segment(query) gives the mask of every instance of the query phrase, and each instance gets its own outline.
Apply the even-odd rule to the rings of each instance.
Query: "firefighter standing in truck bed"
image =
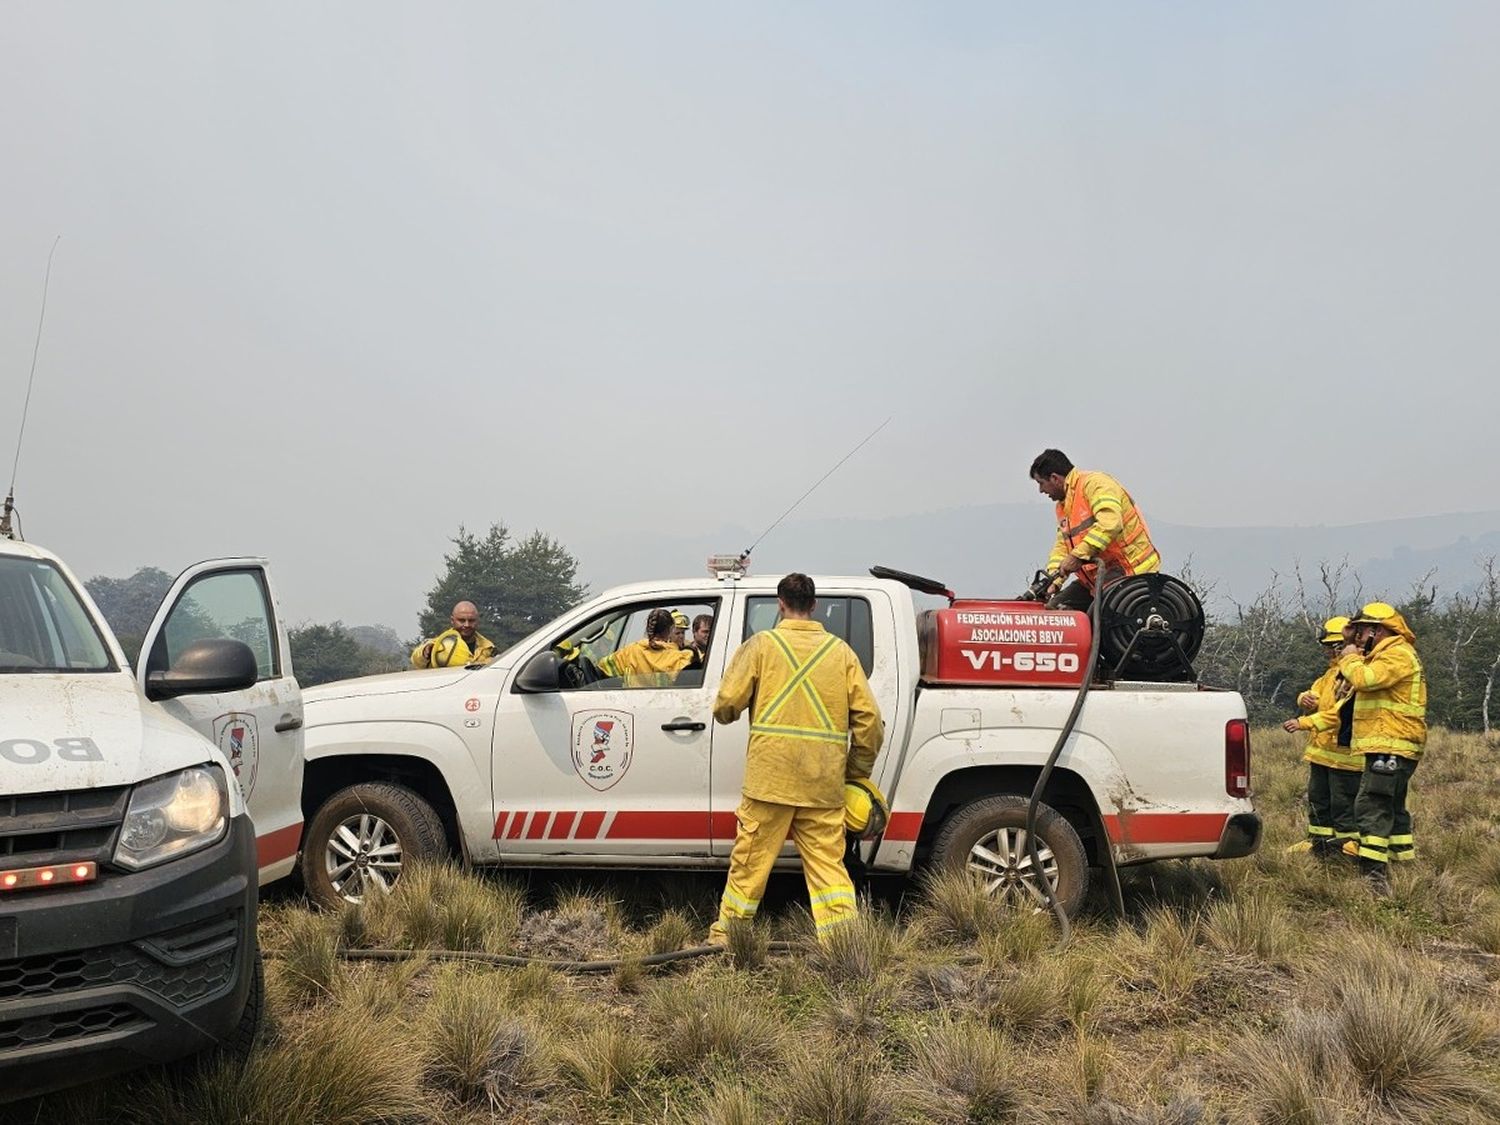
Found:
[[[725,674],[714,707],[715,720],[728,725],[750,709],[750,733],[736,836],[718,918],[711,928],[709,942],[725,944],[729,924],[754,918],[774,863],[789,832],[801,856],[818,938],[825,941],[833,928],[856,917],[855,890],[844,865],[846,780],[867,780],[883,740],[883,720],[858,658],[850,647],[810,618],[815,605],[815,585],[807,575],[793,572],[776,587],[781,617],[775,628],[757,633],[737,650]]]
[[[1080,580],[1062,592],[1061,598],[1052,603],[1055,607],[1085,610],[1091,606],[1102,565],[1105,584],[1127,575],[1159,571],[1161,559],[1151,540],[1146,523],[1126,490],[1113,478],[1103,472],[1078,470],[1064,453],[1055,449],[1046,449],[1033,462],[1029,473],[1041,493],[1055,501],[1058,532],[1046,569],[1059,575],[1059,583],[1075,571]]]

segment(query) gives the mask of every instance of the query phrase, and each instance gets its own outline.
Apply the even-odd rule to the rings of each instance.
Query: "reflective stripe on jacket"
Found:
[[[644,638],[620,649],[599,661],[597,667],[606,676],[623,678],[625,687],[666,687],[675,682],[677,674],[693,660],[691,651],[663,642],[653,646],[649,639]]]
[[[1341,709],[1348,697],[1347,686],[1340,673],[1338,664],[1334,661],[1308,690],[1318,698],[1317,712],[1298,718],[1298,726],[1312,733],[1301,760],[1335,769],[1358,772],[1364,769],[1364,753],[1338,746]]]
[[[1160,557],[1151,541],[1146,523],[1127,492],[1118,482],[1105,473],[1074,468],[1065,478],[1065,499],[1056,505],[1058,534],[1046,568],[1053,572],[1068,553],[1095,565],[1082,568],[1080,575],[1083,582],[1092,588],[1098,563],[1102,563],[1106,572],[1128,574],[1154,572],[1160,570]]]
[[[428,642],[419,643],[411,654],[411,663],[414,668],[462,667],[475,663],[488,663],[496,654],[495,644],[477,633],[473,649],[466,643],[456,629],[450,628]],[[432,646],[429,658],[424,660],[423,649],[429,642]]]
[[[845,778],[868,778],[883,739],[883,721],[858,657],[844,641],[827,633],[819,622],[789,618],[751,637],[734,654],[718,692],[713,714],[719,723],[733,723],[748,707],[751,720],[743,794],[755,800],[811,808],[843,807]]]
[[[1414,759],[1421,758],[1426,740],[1425,715],[1427,692],[1423,668],[1415,649],[1406,636],[1388,636],[1375,645],[1368,656],[1352,655],[1342,659],[1338,668],[1356,692],[1352,748],[1357,753],[1386,753]]]

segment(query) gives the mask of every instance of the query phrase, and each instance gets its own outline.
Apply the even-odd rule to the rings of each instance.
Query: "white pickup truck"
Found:
[[[453,853],[480,865],[682,867],[727,866],[745,760],[749,724],[714,725],[711,707],[728,659],[742,640],[776,622],[775,578],[730,574],[614,588],[554,620],[482,667],[408,672],[329,684],[306,692],[306,764],[301,872],[313,897],[330,904],[391,883],[408,859]],[[919,611],[911,588],[876,577],[819,577],[816,617],[860,655],[885,719],[887,735],[873,777],[890,799],[892,814],[882,838],[865,846],[864,861],[874,871],[909,872],[923,864],[971,868],[996,892],[1022,895],[1037,890],[1023,838],[1027,800],[1076,696],[1056,686],[1057,672],[1077,672],[1080,653],[1059,647],[1065,632],[1033,629],[1059,618],[1017,603],[979,603],[985,614],[957,614],[948,621],[1022,622],[1026,628],[972,628],[973,644],[948,654],[975,669],[1038,669],[1037,686],[938,686],[933,680],[936,610]],[[1239,695],[1186,683],[1112,682],[1095,685],[1046,788],[1038,822],[1042,858],[1068,911],[1079,909],[1092,866],[1133,864],[1166,857],[1247,855],[1258,846],[1262,824],[1250,801],[1247,713]],[[707,660],[666,687],[631,686],[594,675],[591,662],[642,636],[646,616],[658,606],[714,620]],[[1032,636],[1046,652],[1025,649]]]
[[[255,1036],[261,1013],[261,972],[256,940],[257,886],[292,871],[301,833],[301,695],[264,560],[240,558],[199,563],[178,577],[151,624],[134,671],[90,598],[58,558],[40,547],[0,537],[0,1104],[151,1062],[167,1062],[220,1046],[243,1053]]]

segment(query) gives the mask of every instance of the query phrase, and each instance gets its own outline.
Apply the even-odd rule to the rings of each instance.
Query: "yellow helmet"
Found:
[[[1324,634],[1320,643],[1325,644],[1343,643],[1343,630],[1351,622],[1347,616],[1335,616],[1326,620],[1323,627]]]
[[[863,839],[871,839],[883,833],[889,820],[889,806],[884,796],[869,778],[846,781],[844,789],[845,831]]]
[[[672,614],[674,626],[686,630],[690,628],[690,620],[684,613],[674,610]]]
[[[1392,605],[1382,602],[1372,602],[1365,605],[1357,616],[1351,620],[1356,624],[1369,624],[1390,626],[1392,618],[1398,616],[1398,612]]]

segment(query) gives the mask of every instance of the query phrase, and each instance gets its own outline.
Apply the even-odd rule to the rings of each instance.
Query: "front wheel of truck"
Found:
[[[312,817],[302,847],[301,872],[306,890],[315,903],[327,909],[361,901],[367,893],[388,893],[400,878],[403,867],[414,861],[437,861],[448,853],[442,821],[428,801],[404,786],[385,782],[366,782],[346,787],[333,794]]]
[[[933,844],[930,863],[938,871],[965,871],[990,894],[1018,906],[1047,907],[1044,890],[1038,880],[1026,840],[1027,798],[1015,795],[1002,795],[981,799],[958,808],[943,823]],[[1043,872],[1055,884],[1058,901],[1070,918],[1076,916],[1087,891],[1089,872],[1086,852],[1074,827],[1052,807],[1042,803],[1038,808],[1036,823],[1039,856]]]

